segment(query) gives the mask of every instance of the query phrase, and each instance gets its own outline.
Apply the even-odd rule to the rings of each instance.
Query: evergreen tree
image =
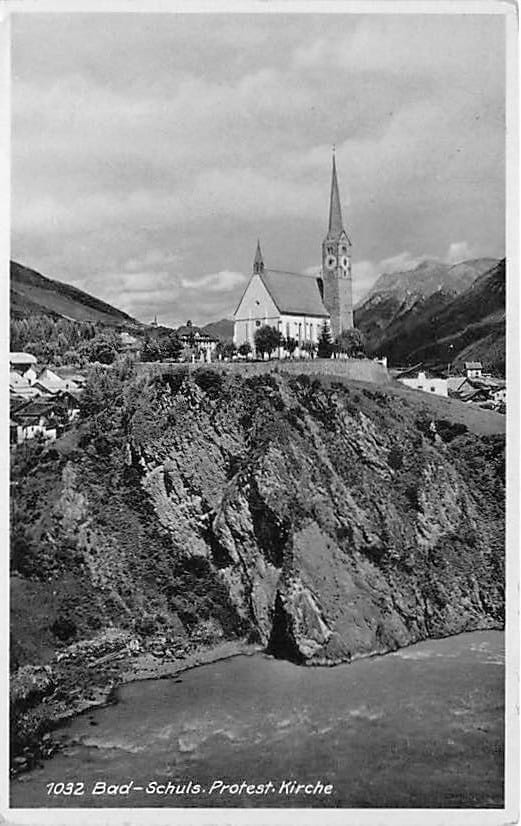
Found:
[[[331,358],[334,349],[329,325],[325,320],[322,326],[320,333],[318,344],[318,358]]]

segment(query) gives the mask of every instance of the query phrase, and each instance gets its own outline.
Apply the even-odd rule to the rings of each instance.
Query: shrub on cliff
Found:
[[[193,374],[193,379],[200,389],[204,391],[210,398],[217,398],[221,393],[223,384],[222,377],[217,371],[210,368],[198,368]]]

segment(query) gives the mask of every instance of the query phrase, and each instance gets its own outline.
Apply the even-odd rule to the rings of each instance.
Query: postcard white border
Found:
[[[0,683],[1,710],[0,717],[0,823],[65,825],[114,824],[129,826],[148,824],[195,824],[202,826],[221,824],[284,825],[297,823],[308,826],[319,822],[325,826],[386,826],[390,824],[431,824],[453,826],[493,826],[518,822],[520,773],[519,710],[519,670],[520,658],[519,611],[520,477],[520,376],[521,354],[519,327],[520,305],[519,212],[519,51],[518,6],[514,0],[345,0],[205,0],[50,0],[5,0],[0,9],[0,112],[5,113],[0,118],[0,186],[4,197],[0,199],[0,243],[2,275],[0,301],[2,364],[5,381],[0,426],[3,441],[0,465],[2,526],[4,535],[0,589],[0,604],[3,608],[3,621],[0,626],[0,645],[2,668]],[[499,14],[505,17],[507,82],[506,176],[507,196],[506,229],[507,285],[507,379],[509,400],[507,418],[507,549],[506,580],[507,607],[506,622],[506,729],[505,808],[501,809],[223,809],[14,809],[9,808],[8,747],[8,702],[9,556],[8,552],[9,500],[8,382],[9,284],[10,100],[10,15],[38,13],[157,13],[362,14]]]

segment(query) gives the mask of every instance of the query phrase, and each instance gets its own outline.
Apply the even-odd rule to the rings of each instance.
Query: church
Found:
[[[333,154],[328,230],[322,244],[322,259],[321,275],[317,277],[269,268],[265,266],[259,241],[255,255],[252,274],[234,315],[234,344],[238,347],[247,341],[254,350],[254,338],[256,330],[263,325],[269,325],[278,330],[284,338],[293,338],[298,344],[297,355],[306,342],[317,343],[324,323],[328,325],[334,340],[344,330],[353,329],[352,279],[351,268],[351,242],[344,228],[343,223],[335,159]]]

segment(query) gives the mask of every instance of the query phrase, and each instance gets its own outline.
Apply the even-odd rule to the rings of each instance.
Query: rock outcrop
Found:
[[[44,449],[32,470],[33,510],[29,524],[15,525],[14,565],[26,591],[47,593],[49,581],[56,593],[49,610],[49,645],[59,646],[90,636],[96,627],[129,629],[143,636],[160,632],[184,641],[210,627],[217,639],[249,636],[277,656],[308,664],[330,664],[396,648],[430,636],[442,636],[477,628],[500,627],[503,621],[503,436],[482,437],[445,426],[442,439],[402,400],[378,391],[310,381],[308,377],[261,376],[245,379],[200,369],[190,378],[162,377],[126,383],[118,394],[100,399],[78,433],[76,444],[55,445],[52,464]],[[31,661],[24,644],[19,604],[13,619],[15,667]],[[16,488],[27,523],[27,480]],[[76,599],[64,598],[74,576]],[[45,490],[33,491],[39,475],[46,480]]]

